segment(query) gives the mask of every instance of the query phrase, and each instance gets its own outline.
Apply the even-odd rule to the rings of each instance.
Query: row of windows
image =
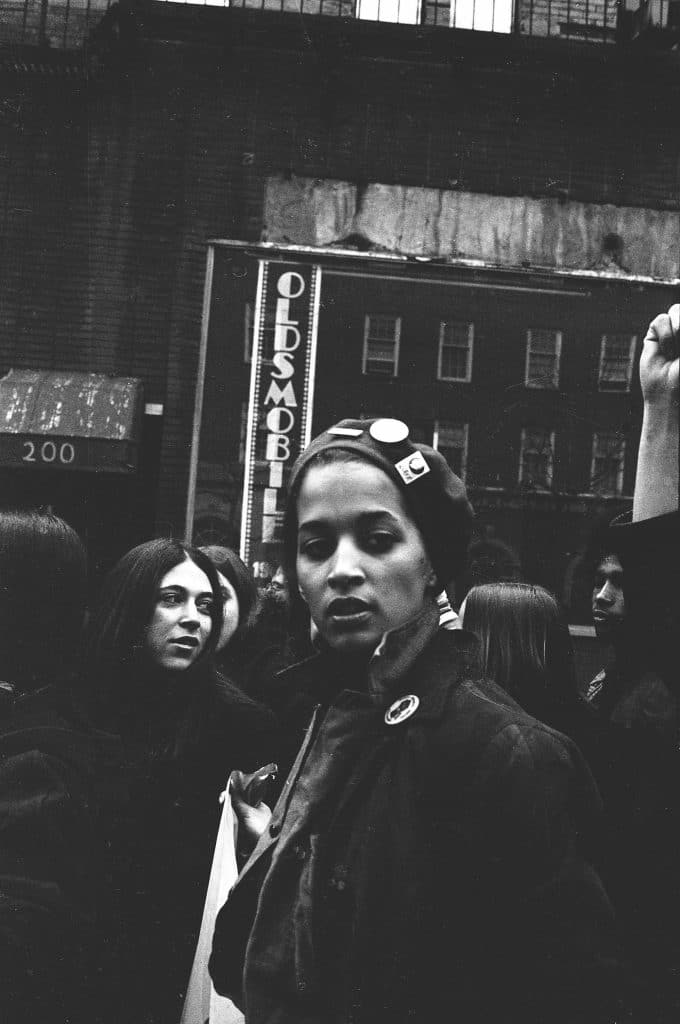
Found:
[[[539,491],[552,489],[555,446],[555,431],[548,428],[522,428],[517,481],[519,485]],[[623,491],[625,448],[625,440],[618,434],[611,432],[594,432],[592,440],[590,474],[588,493],[610,496],[621,495]],[[445,420],[435,420],[431,437],[423,428],[412,432],[414,440],[428,443],[442,454],[454,472],[465,482],[467,473],[469,438],[469,424]],[[243,402],[241,409],[241,429],[239,461],[244,462],[248,408],[248,402]],[[375,418],[363,413],[361,418]]]
[[[208,6],[229,7],[253,7],[264,10],[298,10],[303,14],[323,14],[347,16],[363,20],[415,25],[423,23],[423,0],[343,0],[300,0],[295,4],[288,4],[283,0],[172,0],[179,3],[194,3]],[[437,9],[441,8],[444,23],[456,28],[508,33],[512,31],[513,0],[440,0],[434,4]]]
[[[370,314],[365,317],[363,357],[362,369],[364,374],[394,377],[398,375],[401,326],[401,317]],[[446,381],[467,382],[472,381],[474,341],[474,324],[460,321],[440,321],[437,363],[437,379]],[[527,387],[543,389],[555,389],[559,386],[562,334],[558,329],[527,329],[524,382]],[[633,334],[607,334],[601,336],[598,376],[598,386],[601,391],[628,392],[631,384],[637,340]]]
[[[364,339],[362,359],[362,373],[367,375],[391,378],[398,376],[402,318],[396,315],[367,314],[364,323]],[[437,380],[468,384],[473,379],[474,324],[470,322],[448,320],[440,321],[437,360]],[[524,385],[538,389],[557,389],[559,385],[562,344],[562,332],[558,330],[532,328],[527,331],[524,376]],[[629,392],[631,384],[637,343],[636,335],[617,333],[608,333],[601,336],[598,375],[598,387],[601,392]],[[250,362],[253,327],[253,304],[247,303],[245,311],[245,361]]]
[[[521,436],[518,476],[518,484],[537,490],[548,490],[552,489],[555,446],[555,431],[545,428],[523,428]],[[589,492],[605,496],[622,495],[624,476],[625,442],[618,434],[608,432],[594,432],[592,441]],[[469,425],[436,420],[433,435],[432,446],[443,454],[453,471],[465,481],[468,453]]]

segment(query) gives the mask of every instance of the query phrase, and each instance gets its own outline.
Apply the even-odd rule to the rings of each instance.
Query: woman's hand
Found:
[[[227,791],[230,795],[234,812],[238,820],[239,828],[239,844],[249,851],[253,849],[257,842],[268,826],[272,812],[268,805],[260,800],[254,803],[249,802],[249,797],[254,791],[252,787],[253,776],[247,775],[240,771],[233,771],[230,777]],[[260,777],[261,773],[255,773],[256,777]]]

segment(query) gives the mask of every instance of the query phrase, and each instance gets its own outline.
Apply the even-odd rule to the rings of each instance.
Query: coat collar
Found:
[[[438,630],[439,610],[435,602],[428,602],[418,615],[400,627],[385,634],[372,656],[368,666],[368,692],[376,702],[382,704],[387,699],[397,697],[401,692],[401,683]]]
[[[427,608],[403,626],[385,635],[369,663],[363,687],[356,686],[347,669],[343,659],[325,650],[279,673],[278,679],[293,690],[304,689],[321,707],[328,706],[344,691],[360,690],[368,693],[377,706],[384,708],[405,695],[416,694],[422,703],[413,719],[434,721],[441,717],[449,694],[463,679],[479,679],[478,658],[478,644],[474,635],[464,629],[450,630],[437,627],[437,607]]]
[[[433,636],[426,627],[427,618],[419,625],[414,621],[401,636],[404,641],[410,633],[422,640],[425,635],[429,638],[408,661],[397,658],[391,665],[404,670],[399,676],[382,676],[386,683],[382,698],[384,706],[410,693],[416,693],[420,700],[419,709],[406,721],[411,725],[436,725],[443,717],[453,691],[466,681],[473,681],[479,678],[478,661],[478,644],[473,634],[463,629],[454,631],[436,628]],[[294,786],[323,716],[323,706],[320,702],[314,710],[298,755],[274,810],[269,826],[261,837],[242,870],[238,884],[276,843]],[[278,675],[308,687],[316,681],[324,690],[329,676],[324,671],[329,665],[328,653],[320,653]],[[387,671],[388,661],[381,662],[381,673]],[[334,659],[333,670],[337,672],[339,659]],[[396,650],[402,655],[401,643],[398,639]],[[338,694],[337,681],[334,696]]]

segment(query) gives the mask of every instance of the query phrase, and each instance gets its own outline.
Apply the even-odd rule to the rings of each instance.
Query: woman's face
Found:
[[[154,666],[169,671],[182,671],[194,664],[204,650],[212,628],[212,611],[214,596],[208,577],[194,562],[187,558],[172,569],[162,578],[157,593],[155,607],[145,636],[145,650]]]
[[[298,498],[298,536],[296,568],[300,591],[320,632],[330,646],[345,654],[372,653],[385,632],[395,629],[415,616],[423,608],[426,592],[434,585],[434,577],[420,532],[404,506],[399,490],[383,471],[365,462],[346,462],[311,467],[304,478]]]
[[[233,586],[223,574],[218,572],[219,579],[223,602],[223,625],[217,645],[217,651],[223,650],[229,642],[238,628],[240,612],[238,597]]]

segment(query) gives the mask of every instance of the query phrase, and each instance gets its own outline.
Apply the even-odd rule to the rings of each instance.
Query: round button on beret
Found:
[[[398,419],[377,418],[369,420],[342,420],[316,437],[299,457],[292,469],[287,513],[286,544],[294,544],[291,527],[296,518],[295,505],[305,470],[322,452],[337,449],[351,453],[383,470],[403,494],[406,506],[420,530],[433,568],[442,587],[456,577],[464,567],[474,514],[463,483],[453,472],[441,454],[429,446],[411,441],[407,424]]]
[[[406,424],[399,420],[386,418],[373,421],[369,428],[369,434],[376,441],[385,444],[395,444],[407,439],[409,435],[409,429]]]

